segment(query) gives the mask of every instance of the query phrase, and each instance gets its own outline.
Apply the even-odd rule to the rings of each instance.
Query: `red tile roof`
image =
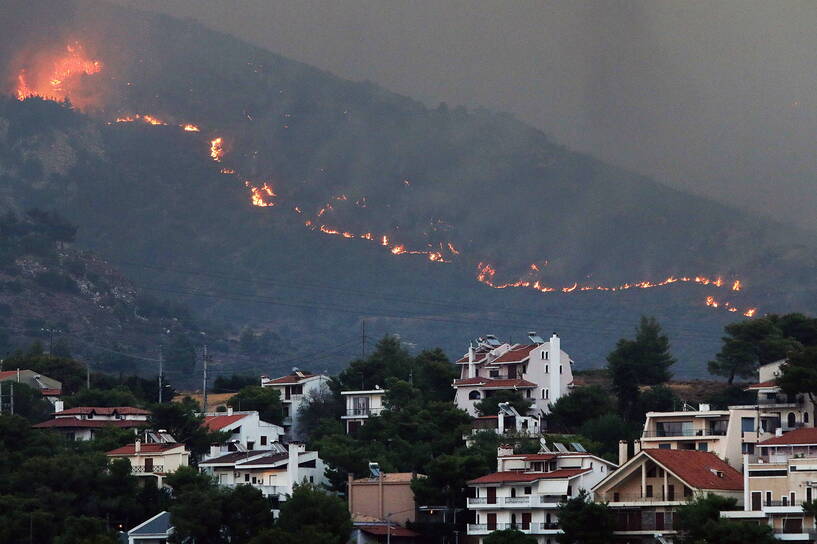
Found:
[[[540,454],[512,454],[508,455],[500,456],[500,458],[517,458],[527,460],[532,460],[536,461],[541,460],[550,460],[554,459],[559,456],[556,454],[538,453]]]
[[[40,393],[44,396],[59,396],[62,394],[61,389],[53,388],[44,388],[39,390]]]
[[[537,384],[521,379],[501,379],[478,377],[473,378],[467,378],[454,380],[454,386],[469,386],[467,385],[486,387],[492,387],[511,388],[515,387],[520,388],[535,388]]]
[[[712,453],[694,450],[663,449],[651,448],[641,451],[692,487],[699,489],[743,490],[743,475]],[[715,473],[720,472],[722,477]]]
[[[265,384],[295,384],[299,383],[303,380],[316,376],[316,374],[306,373],[301,373],[304,375],[300,376],[294,374],[273,379],[264,381]]]
[[[67,415],[83,415],[92,414],[107,415],[109,416],[115,413],[122,415],[150,415],[151,411],[129,406],[122,406],[120,407],[78,407],[67,409],[57,413],[58,416]]]
[[[504,354],[495,361],[496,363],[517,362],[521,362],[528,358],[531,351],[537,347],[536,343],[529,345],[521,345],[513,348]]]
[[[746,390],[761,389],[768,388],[777,387],[776,380],[772,379],[774,380],[770,380],[750,385],[744,389]]]
[[[0,380],[3,380],[7,378],[12,377],[17,375],[17,370],[14,370],[10,371],[0,371]],[[23,369],[21,369],[22,373]]]
[[[242,419],[248,415],[246,414],[235,414],[231,415],[206,416],[203,425],[211,431],[218,431]]]
[[[777,436],[758,443],[760,447],[766,446],[787,445],[803,445],[808,444],[817,445],[817,428],[802,428],[784,433],[780,436]]]
[[[140,447],[140,453],[146,453],[157,454],[180,447],[184,447],[184,443],[143,443]],[[135,444],[128,444],[128,445],[106,452],[106,455],[135,455]]]
[[[475,350],[474,355],[474,363],[479,363],[483,361],[487,356],[489,352],[488,350]],[[468,354],[466,354],[455,362],[459,364],[468,363]]]
[[[130,420],[90,420],[71,417],[64,417],[50,420],[33,425],[32,428],[63,428],[67,429],[74,428],[102,428],[106,427],[129,428],[133,428],[147,425],[148,421]]]
[[[407,537],[412,538],[419,537],[420,534],[401,526],[393,525],[390,528],[385,525],[358,525],[357,528],[366,533],[374,535],[390,535],[393,537]]]
[[[468,484],[480,484],[522,482],[530,482],[547,479],[562,479],[571,478],[591,470],[588,468],[584,469],[561,469],[549,472],[520,472],[514,471],[498,472],[486,475],[468,482]]]

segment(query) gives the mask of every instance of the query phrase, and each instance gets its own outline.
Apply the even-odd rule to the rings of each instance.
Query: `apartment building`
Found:
[[[737,499],[739,505],[743,503],[743,475],[711,452],[687,449],[664,449],[654,448],[641,450],[593,488],[595,500],[607,503],[616,515],[615,542],[625,544],[663,542],[671,542],[677,534],[675,514],[676,508],[692,498],[710,493]]]
[[[32,427],[38,429],[49,429],[62,433],[70,440],[83,441],[92,440],[98,432],[107,427],[138,430],[147,426],[148,422],[149,411],[133,407],[123,406],[125,407],[77,407],[55,413],[53,419],[33,425]]]
[[[474,523],[468,524],[467,534],[478,538],[481,544],[485,536],[496,530],[515,528],[536,538],[538,544],[553,544],[560,532],[556,510],[561,499],[576,497],[582,489],[589,491],[612,471],[616,465],[587,452],[570,451],[554,453],[546,452],[535,454],[514,454],[512,446],[500,446],[497,453],[497,471],[468,482],[472,496],[467,500],[468,511],[473,515]]]
[[[291,442],[286,446],[276,441],[263,450],[239,451],[209,458],[199,463],[200,470],[214,477],[220,485],[231,487],[239,485],[251,485],[257,488],[266,496],[271,497],[276,501],[284,501],[293,491],[294,485],[306,482],[321,485],[329,484],[325,474],[325,465],[316,451],[307,451],[303,443]]]
[[[804,512],[802,503],[817,500],[817,428],[800,428],[768,439],[758,444],[758,452],[753,462],[747,454],[745,461],[747,468],[744,472],[744,507],[742,511],[722,512],[721,517],[771,525],[777,539],[788,541],[813,542],[817,539],[817,529],[814,516]]]
[[[386,391],[375,385],[375,389],[367,390],[358,390],[342,391],[341,395],[344,399],[346,408],[346,412],[341,418],[345,424],[347,434],[352,432],[361,426],[365,424],[369,417],[379,415],[385,406],[384,402]]]
[[[261,420],[258,411],[236,411],[228,407],[226,412],[212,412],[204,414],[204,426],[213,431],[227,432],[231,436],[223,443],[212,447],[208,457],[213,457],[235,451],[251,451],[257,449],[266,449],[273,443],[280,441],[284,433],[283,427]]]
[[[525,397],[534,401],[529,415],[540,417],[548,413],[551,405],[568,393],[573,382],[572,361],[567,353],[561,350],[559,337],[554,333],[549,340],[545,341],[533,331],[528,336],[530,342],[525,344],[502,343],[492,335],[488,335],[471,343],[466,354],[457,361],[461,376],[453,382],[456,405],[473,416],[478,416],[475,404],[503,390],[519,391]]]
[[[305,399],[313,392],[319,393],[328,392],[329,377],[321,374],[313,374],[294,369],[292,374],[278,378],[272,379],[267,376],[261,376],[261,387],[272,388],[279,391],[284,410],[283,419],[283,426],[285,433],[289,436],[297,436],[297,424],[298,412]]]
[[[190,454],[183,443],[178,443],[168,433],[145,431],[143,440],[137,440],[133,443],[109,451],[105,454],[112,459],[129,459],[131,466],[131,471],[134,476],[150,479],[157,487],[161,488],[165,477],[183,466],[188,466]]]
[[[498,403],[498,415],[479,416],[473,419],[471,431],[463,436],[467,447],[471,447],[477,434],[483,432],[490,432],[509,437],[518,436],[539,436],[541,420],[539,417],[523,416],[512,406],[508,403]]]
[[[767,432],[774,433],[777,428],[782,428],[784,432],[802,427],[814,427],[814,406],[806,394],[787,395],[776,384],[776,380],[780,373],[780,367],[784,364],[785,359],[759,366],[758,373],[758,382],[749,386],[746,390],[757,392],[756,404],[752,406],[762,412],[763,416],[769,423]]]

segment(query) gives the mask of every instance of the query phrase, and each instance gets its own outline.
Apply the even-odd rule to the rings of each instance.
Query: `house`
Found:
[[[303,443],[291,442],[285,446],[278,442],[273,442],[264,450],[238,451],[219,456],[210,457],[198,464],[201,471],[214,477],[220,485],[231,487],[239,485],[251,485],[257,488],[266,496],[271,497],[277,501],[284,501],[293,491],[295,485],[305,482],[321,485],[329,484],[325,474],[325,465],[316,451],[307,451]]]
[[[721,512],[721,517],[771,525],[778,539],[813,543],[816,527],[814,516],[803,512],[802,503],[817,499],[817,428],[800,428],[766,440],[758,444],[758,453],[753,463],[746,455],[744,477],[744,509],[740,511]]]
[[[271,444],[279,441],[284,433],[283,427],[261,420],[258,411],[234,411],[229,406],[225,412],[209,412],[204,414],[204,426],[211,431],[226,432],[230,434],[229,438],[215,449],[211,448],[208,458],[234,451],[242,451],[260,449],[267,449]]]
[[[496,530],[515,528],[536,538],[538,544],[554,544],[560,532],[556,511],[560,500],[577,496],[581,490],[589,490],[615,469],[617,465],[584,451],[544,452],[533,454],[514,454],[512,446],[499,446],[497,454],[497,472],[469,481],[470,495],[466,504],[475,521],[467,525],[467,535],[479,538],[480,544],[484,537]]]
[[[353,517],[367,516],[385,523],[396,523],[404,526],[408,523],[416,520],[417,510],[411,485],[411,481],[415,478],[423,478],[427,476],[411,473],[382,473],[376,463],[370,463],[371,477],[355,479],[350,473],[347,483],[347,498],[349,510]]]
[[[373,517],[359,515],[357,516],[352,516],[353,528],[352,532],[348,541],[349,544],[372,544],[379,543],[412,544],[416,542],[421,542],[422,535],[412,530],[394,523],[389,522],[385,522]]]
[[[456,405],[473,416],[478,416],[475,404],[500,391],[517,391],[534,402],[530,414],[536,418],[549,413],[550,406],[569,392],[573,380],[572,369],[573,362],[568,354],[561,350],[559,337],[555,334],[546,342],[534,332],[530,332],[528,344],[516,344],[502,343],[491,335],[479,339],[470,345],[467,354],[457,361],[461,376],[453,382]]]
[[[261,387],[272,388],[279,391],[284,413],[283,425],[285,432],[290,436],[296,436],[298,412],[303,402],[310,394],[328,392],[327,384],[330,378],[324,375],[318,375],[294,369],[292,374],[270,380],[269,376],[261,376]]]
[[[41,374],[32,370],[24,369],[17,369],[8,371],[0,371],[0,390],[9,394],[13,383],[22,383],[38,391],[53,405],[57,407],[56,409],[62,409],[61,405],[56,405],[62,392],[62,383],[59,381]]]
[[[473,419],[470,435],[466,434],[463,438],[466,442],[467,447],[471,447],[475,435],[481,432],[492,432],[504,436],[508,435],[521,436],[538,436],[540,433],[540,426],[541,420],[537,417],[523,416],[509,403],[498,403],[499,410],[497,415],[480,416]]]
[[[758,370],[758,382],[747,387],[747,391],[757,392],[757,402],[752,407],[760,411],[768,423],[764,432],[774,433],[777,428],[782,428],[784,432],[802,427],[814,427],[814,405],[806,394],[786,395],[776,384],[776,379],[780,374],[780,367],[787,361],[780,360],[760,366]]]
[[[340,417],[345,422],[347,434],[352,432],[364,424],[370,416],[378,416],[384,408],[384,400],[386,391],[375,385],[375,389],[369,390],[360,390],[342,391],[341,394],[345,400],[346,408],[346,414]]]
[[[168,511],[163,511],[126,532],[126,540],[127,544],[166,544],[174,532],[171,515]]]
[[[174,472],[183,466],[188,466],[190,453],[183,443],[178,443],[169,435],[161,431],[157,433],[146,431],[144,435],[144,441],[136,440],[135,442],[107,452],[107,456],[112,459],[126,459],[130,461],[132,474],[139,477],[150,478],[157,487],[161,488],[165,476]]]
[[[109,427],[138,430],[148,425],[149,411],[133,407],[126,406],[122,407],[77,407],[55,413],[53,419],[33,425],[32,428],[43,429],[51,429],[63,433],[70,440],[84,441],[91,440],[102,429]]]
[[[651,448],[641,450],[593,488],[595,500],[606,503],[616,515],[615,542],[629,543],[654,542],[659,535],[665,541],[671,541],[677,533],[674,513],[676,508],[690,499],[711,493],[736,499],[742,506],[743,498],[743,475],[713,453],[696,450]]]

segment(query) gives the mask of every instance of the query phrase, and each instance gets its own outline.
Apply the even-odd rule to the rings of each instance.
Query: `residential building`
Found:
[[[352,516],[353,530],[348,543],[351,544],[375,544],[377,543],[412,544],[416,542],[422,542],[422,535],[412,530],[394,523],[386,522],[367,516]]]
[[[370,463],[371,473],[369,477],[355,479],[350,473],[347,484],[347,499],[350,513],[354,516],[369,516],[387,524],[392,523],[403,525],[416,520],[417,510],[411,485],[411,481],[415,478],[423,478],[427,476],[410,473],[384,473],[379,470],[376,463]]]
[[[780,373],[780,368],[786,360],[779,360],[760,366],[758,370],[758,382],[747,387],[747,391],[753,391],[757,393],[757,402],[752,407],[761,412],[763,418],[767,420],[765,433],[774,433],[777,428],[782,428],[784,432],[802,427],[814,427],[814,421],[815,407],[806,394],[786,395],[776,384],[776,380]],[[763,439],[770,437],[766,435]]]
[[[108,457],[114,459],[129,459],[131,466],[132,474],[139,477],[150,478],[157,487],[162,487],[165,476],[174,472],[183,466],[188,466],[190,453],[183,443],[178,443],[169,435],[160,431],[156,433],[148,431],[144,433],[145,441],[137,440],[133,443],[107,452]]]
[[[466,442],[467,447],[471,447],[474,438],[478,433],[487,431],[506,436],[539,436],[540,432],[540,417],[523,416],[512,406],[508,403],[498,403],[499,410],[497,415],[481,416],[474,418],[472,425],[470,434],[466,434],[463,438]]]
[[[384,408],[384,401],[386,390],[382,389],[378,386],[371,390],[362,390],[342,391],[341,394],[345,400],[346,408],[346,414],[340,417],[345,422],[347,434],[352,432],[364,424],[370,416],[378,416]]]
[[[213,431],[227,432],[231,436],[222,444],[218,445],[216,449],[211,448],[208,458],[228,453],[232,451],[251,451],[257,449],[264,450],[274,443],[280,441],[284,433],[283,427],[261,420],[258,411],[234,411],[229,406],[225,412],[209,412],[204,414],[204,426]]]
[[[743,478],[741,473],[712,453],[697,450],[652,448],[641,450],[593,488],[595,500],[606,503],[616,514],[615,542],[626,543],[654,543],[659,536],[665,542],[671,542],[677,534],[675,510],[689,499],[711,493],[735,499],[741,506],[743,501]]]
[[[17,370],[0,371],[0,390],[4,391],[4,394],[10,394],[14,383],[21,383],[38,391],[58,410],[62,409],[61,405],[56,405],[62,392],[62,383],[57,380],[28,369],[15,369]]]
[[[45,429],[51,429],[63,433],[69,440],[83,441],[92,440],[99,431],[107,427],[111,427],[137,430],[147,426],[150,412],[139,408],[125,406],[123,407],[77,407],[55,413],[53,419],[33,425],[32,428]]]
[[[329,391],[327,384],[330,378],[320,374],[313,374],[294,369],[292,374],[270,380],[269,376],[261,376],[261,387],[272,388],[279,391],[284,410],[283,419],[283,425],[285,432],[288,436],[297,436],[297,421],[299,409],[306,398],[312,394],[321,394]]]
[[[538,544],[553,544],[560,533],[556,511],[560,500],[577,496],[581,490],[590,490],[615,469],[616,465],[594,455],[583,451],[545,452],[534,454],[514,454],[512,446],[499,446],[497,458],[497,471],[468,482],[472,496],[467,501],[468,509],[475,521],[467,526],[467,535],[478,537],[481,544],[483,537],[496,530],[515,528],[536,538]]]
[[[126,532],[127,544],[166,544],[174,533],[174,529],[172,522],[171,514],[167,511],[163,511]]]
[[[291,442],[285,446],[275,441],[265,450],[239,451],[209,458],[199,463],[201,471],[213,476],[220,485],[231,487],[239,485],[251,485],[258,488],[264,495],[283,502],[293,491],[295,485],[305,482],[321,485],[329,484],[325,474],[325,465],[316,451],[307,451],[303,443]]]
[[[721,512],[721,517],[764,523],[772,527],[777,538],[789,541],[814,542],[816,529],[814,515],[806,514],[801,506],[803,502],[817,499],[817,429],[809,427],[782,433],[758,444],[758,452],[753,462],[747,454],[745,462],[747,468],[744,472],[744,509],[740,511]]]
[[[479,339],[470,345],[467,353],[458,362],[461,376],[453,382],[456,405],[473,416],[478,416],[475,404],[501,391],[518,391],[533,401],[530,415],[539,417],[548,413],[552,404],[569,392],[573,381],[572,366],[573,362],[568,354],[561,350],[559,337],[554,333],[547,342],[531,331],[528,344],[516,344],[502,343],[491,335]]]

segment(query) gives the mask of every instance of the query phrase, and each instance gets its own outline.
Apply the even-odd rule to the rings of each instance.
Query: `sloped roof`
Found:
[[[528,345],[517,345],[494,361],[496,363],[522,362],[528,358],[531,351],[537,347],[537,344],[532,344]]]
[[[535,454],[511,454],[507,455],[499,456],[501,458],[505,458],[509,459],[514,458],[518,459],[539,461],[550,460],[557,458],[560,454],[550,453],[539,453]]]
[[[73,428],[103,428],[107,427],[130,428],[146,426],[149,422],[137,420],[93,420],[81,419],[74,417],[61,417],[32,425],[33,428],[64,428],[68,429]]]
[[[218,431],[233,424],[238,421],[246,417],[249,414],[234,414],[230,415],[206,416],[203,425],[211,431]]]
[[[738,471],[712,453],[694,450],[663,449],[651,448],[642,450],[642,452],[674,474],[690,486],[700,489],[743,490],[743,477]],[[720,472],[722,477],[715,473]]]
[[[480,377],[476,377],[474,378],[467,378],[454,380],[454,386],[465,386],[496,387],[504,387],[511,388],[515,387],[520,388],[535,388],[537,384],[521,379],[500,379]]]
[[[167,511],[164,511],[146,521],[134,528],[128,531],[128,535],[136,536],[139,535],[143,536],[158,535],[166,535],[168,531],[172,526],[171,514]]]
[[[205,461],[201,461],[199,465],[210,464],[231,464],[261,455],[268,454],[273,454],[272,450],[253,450],[245,452],[234,452],[228,453],[219,457],[212,458]]]
[[[412,538],[421,536],[416,532],[398,525],[393,525],[392,523],[391,527],[384,525],[357,525],[356,528],[366,533],[379,536],[390,535],[393,537],[407,537]]]
[[[258,458],[252,458],[251,460],[244,462],[240,462],[241,466],[269,465],[280,461],[287,460],[289,457],[288,453],[273,453],[273,454],[265,456]]]
[[[401,473],[382,473],[384,483],[410,483],[414,477],[420,478],[424,478],[427,476],[420,474],[416,474],[409,472],[403,472]],[[363,484],[372,483],[377,483],[380,481],[376,478],[372,478],[366,477],[364,478],[353,479],[353,483]]]
[[[145,453],[160,454],[179,447],[184,448],[184,443],[142,443],[140,447],[140,453]],[[122,447],[106,452],[106,455],[135,455],[135,444],[129,444]]]
[[[264,381],[265,384],[296,384],[306,379],[318,376],[315,374],[303,372],[301,376],[294,374],[289,375],[277,378]]]
[[[110,415],[117,413],[123,415],[151,415],[150,411],[130,406],[122,406],[118,407],[76,407],[64,410],[55,414],[56,416],[69,415],[85,415],[89,414]]]
[[[762,382],[752,384],[746,387],[745,390],[752,390],[759,389],[772,388],[777,387],[776,380],[772,379],[773,380],[769,380]]]
[[[479,484],[523,482],[530,482],[548,479],[562,479],[571,478],[592,470],[589,467],[584,469],[561,469],[549,472],[523,472],[513,471],[497,472],[483,476],[468,482],[468,484]]]
[[[60,396],[62,393],[61,389],[53,388],[43,388],[38,391],[44,396]]]
[[[802,428],[784,433],[780,436],[776,436],[759,443],[757,444],[761,447],[766,446],[789,445],[799,445],[812,444],[817,445],[817,428]]]

